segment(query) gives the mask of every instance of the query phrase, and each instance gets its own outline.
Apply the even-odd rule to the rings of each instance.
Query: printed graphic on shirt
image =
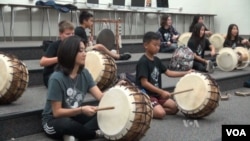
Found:
[[[236,46],[236,43],[234,42],[232,46],[233,50]]]
[[[156,67],[155,66],[151,74],[151,77],[154,82],[153,81],[154,86],[159,87],[158,78],[159,80],[158,76],[159,78],[159,69]]]
[[[200,55],[202,54],[202,48],[200,44],[199,43],[197,50],[197,54]]]
[[[166,41],[170,41],[170,34],[168,33],[164,33],[164,37]]]
[[[67,94],[66,101],[67,105],[71,108],[75,108],[79,107],[82,102],[83,98],[83,95],[81,91],[76,88],[75,89],[71,88],[68,88],[67,90]]]

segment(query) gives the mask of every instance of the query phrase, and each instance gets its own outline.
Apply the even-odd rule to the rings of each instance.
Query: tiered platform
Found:
[[[250,79],[250,67],[240,70],[235,70],[231,72],[224,72],[216,68],[215,72],[211,76],[218,84],[220,89],[223,94],[227,92],[231,94],[229,101],[219,101],[219,106],[211,115],[202,119],[192,120],[194,119],[188,119],[180,113],[173,116],[167,116],[162,120],[152,120],[151,127],[148,131],[142,141],[162,140],[181,141],[179,140],[192,141],[204,141],[208,140],[217,141],[221,140],[221,127],[225,124],[250,124],[249,117],[250,119],[249,104],[250,97],[243,97],[235,96],[234,91],[239,90],[250,91],[248,88],[243,88],[243,82]],[[39,60],[43,53],[42,49],[39,47],[42,42],[39,41],[35,42],[24,42],[2,43],[0,47],[0,51],[8,53],[12,53],[19,57],[27,66],[29,70],[30,78],[29,86],[20,98],[16,101],[9,105],[1,105],[0,108],[0,140],[8,140],[29,141],[51,141],[42,133],[41,122],[41,113],[45,103],[47,89],[42,85],[42,67],[39,66]],[[136,41],[133,40],[124,42],[123,48],[119,51],[124,52],[132,52],[132,58],[126,61],[117,61],[118,73],[125,72],[135,72],[135,66],[137,61],[143,54],[143,47],[139,40]],[[180,78],[170,78],[164,75],[162,81],[164,89],[168,90],[172,92]],[[170,54],[160,53],[156,55],[167,65],[172,55]],[[86,98],[86,104],[97,104],[97,103],[92,96],[88,95]]]

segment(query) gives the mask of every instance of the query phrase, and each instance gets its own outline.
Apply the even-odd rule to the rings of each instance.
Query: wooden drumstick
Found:
[[[105,107],[97,108],[96,111],[106,110],[110,110],[116,108],[113,106],[108,106],[110,107]]]
[[[193,89],[189,89],[185,90],[177,92],[170,93],[171,96],[178,94],[185,93],[183,92],[193,91]]]

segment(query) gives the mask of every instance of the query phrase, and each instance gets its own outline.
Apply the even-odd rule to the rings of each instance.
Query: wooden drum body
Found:
[[[23,93],[27,87],[28,86],[29,76],[28,70],[24,63],[16,58],[15,56],[6,54],[0,53],[0,98],[0,104],[9,104],[12,102],[17,100]]]
[[[176,92],[190,89],[194,89],[191,91],[186,92],[176,95],[174,95],[174,98],[177,104],[179,109],[186,117],[193,118],[201,118],[209,115],[218,107],[220,98],[218,85],[216,83],[208,74],[204,74],[195,72],[192,72],[182,77],[177,83],[176,87],[174,91]]]
[[[98,111],[97,115],[98,123],[100,128],[103,132],[106,139],[110,140],[114,140],[135,141],[140,140],[144,136],[146,132],[150,127],[151,120],[153,116],[153,110],[150,100],[148,96],[140,92],[137,88],[133,86],[129,86],[119,85],[120,86],[115,86],[107,90],[99,103],[99,107],[115,106],[114,110]]]
[[[93,51],[88,51],[86,56],[85,65],[86,69],[88,69],[94,80],[97,84],[98,87],[102,90],[104,90],[110,87],[115,83],[117,74],[117,67],[113,58],[108,55],[102,53],[98,51],[92,50]]]

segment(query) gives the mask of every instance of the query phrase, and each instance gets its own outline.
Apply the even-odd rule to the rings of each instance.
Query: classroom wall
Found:
[[[248,16],[250,12],[249,6],[250,2],[249,0],[240,0],[240,2],[237,0],[201,0],[169,0],[169,10],[166,10],[165,13],[169,12],[174,13],[172,18],[173,18],[174,25],[181,34],[187,31],[193,17],[187,14],[213,14],[217,15],[213,18],[205,17],[205,24],[209,25],[208,27],[215,33],[226,33],[228,25],[231,23],[236,23],[239,27],[241,35],[250,35],[250,20]],[[111,12],[95,12],[89,11],[94,13],[96,18],[108,18],[112,19],[119,18],[124,19],[124,23],[122,26],[122,31],[123,35],[141,35],[147,31],[155,31],[159,26],[159,21],[161,14],[156,14],[131,13],[125,14],[127,13]],[[27,9],[23,8],[15,8],[17,9],[14,28],[15,32],[14,34],[16,37],[35,36],[48,36],[49,34],[48,23],[45,15],[44,23],[41,22],[43,18],[43,10],[34,8],[32,10],[32,28],[29,22],[30,19],[29,14]],[[50,10],[51,32],[51,36],[58,36],[58,30],[57,26],[58,20],[58,12],[54,10]],[[6,36],[10,36],[10,27],[11,15],[9,7],[4,7],[5,31]],[[1,0],[0,3],[30,4],[34,4],[37,0]],[[61,2],[67,3],[78,2],[77,7],[84,8],[86,0],[58,0]],[[112,0],[99,0],[101,4],[100,7],[108,7],[104,4],[112,3]],[[70,19],[71,15],[68,13],[62,13],[60,20],[66,19]],[[104,26],[98,23],[95,27],[97,33]],[[77,26],[76,18],[73,14],[73,23]],[[0,36],[3,37],[3,28],[0,28]],[[155,7],[156,5],[156,1],[152,0],[152,6]],[[131,1],[130,0],[126,0],[126,5],[130,5]],[[114,29],[114,24],[110,26]],[[182,8],[182,11],[179,11],[179,8]],[[185,15],[179,15],[185,13]],[[224,3],[227,2],[227,5]],[[2,26],[1,22],[0,26]]]

